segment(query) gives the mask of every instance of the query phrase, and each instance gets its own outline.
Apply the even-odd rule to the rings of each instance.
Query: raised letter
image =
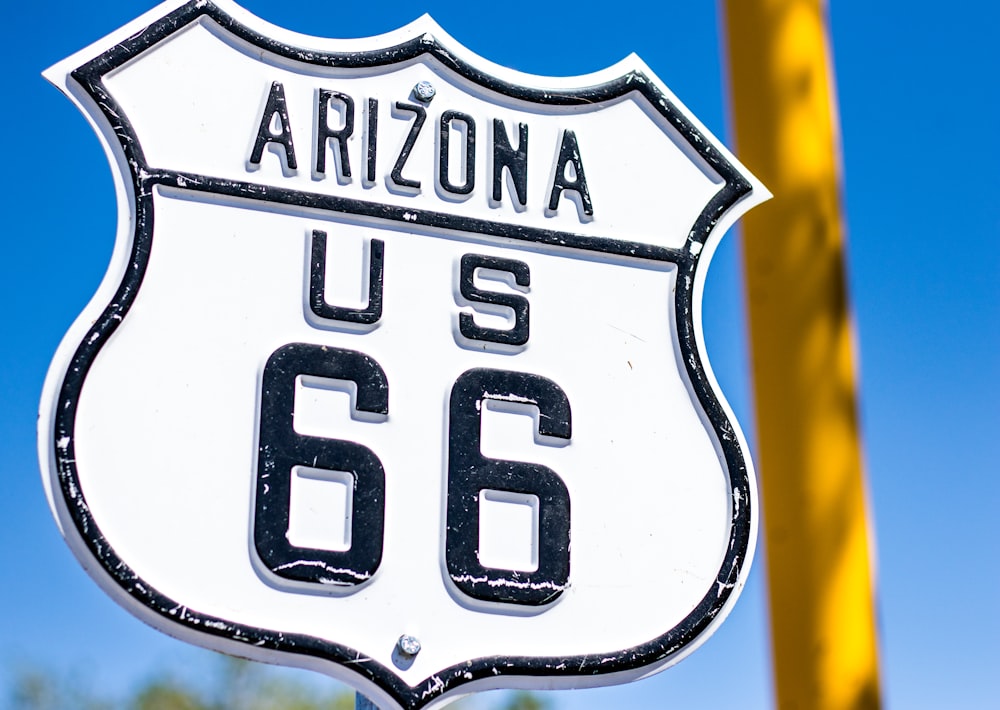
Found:
[[[363,309],[353,309],[327,304],[325,293],[327,247],[327,233],[320,230],[313,230],[311,248],[310,306],[313,313],[320,318],[367,325],[375,323],[382,317],[384,245],[382,240],[370,239],[369,266],[369,282],[368,305]]]
[[[375,183],[376,172],[377,138],[378,116],[378,100],[373,98],[369,98],[368,103],[368,112],[367,117],[368,121],[367,140],[367,158],[366,181],[369,185]]]
[[[284,147],[285,164],[289,170],[298,169],[294,151],[292,135],[287,110],[283,86],[280,82],[274,81],[271,86],[266,105],[259,126],[256,139],[249,163],[259,167],[264,148],[270,142]],[[280,132],[275,132],[271,127],[276,114],[280,124]]]
[[[410,129],[401,151],[390,174],[390,178],[396,186],[420,189],[420,181],[407,179],[402,176],[402,170],[413,148],[426,117],[426,110],[420,106],[396,101],[395,105],[398,110],[411,112],[415,114],[415,119]]]
[[[564,130],[562,141],[553,178],[553,182],[549,200],[548,209],[553,212],[557,210],[561,193],[565,190],[575,191],[579,195],[584,214],[590,217],[593,213],[593,209],[590,195],[588,189],[576,136],[572,130]],[[567,175],[567,166],[572,166],[572,175]]]
[[[315,172],[320,175],[326,174],[326,156],[328,141],[332,139],[336,142],[339,150],[340,164],[340,173],[345,178],[351,177],[351,172],[347,147],[347,139],[352,135],[354,127],[354,102],[351,97],[343,93],[320,88],[319,93],[317,111],[317,139]],[[342,128],[335,130],[330,128],[328,122],[328,113],[330,102],[335,99],[343,103],[344,107],[344,124]]]
[[[459,326],[462,336],[469,339],[516,346],[524,345],[529,340],[529,301],[520,295],[487,291],[477,288],[474,284],[474,276],[477,269],[488,269],[510,273],[514,276],[516,285],[527,288],[530,284],[530,273],[528,265],[521,261],[477,254],[464,254],[461,261],[460,280],[459,286],[462,295],[468,302],[501,306],[511,309],[514,313],[514,327],[508,330],[483,327],[476,324],[472,315],[468,313],[459,313]]]
[[[511,177],[517,201],[522,208],[526,205],[527,187],[527,169],[528,125],[523,123],[518,123],[519,140],[517,150],[513,149],[510,144],[504,123],[499,119],[493,119],[493,173],[492,200],[497,203],[501,202],[502,192],[503,168],[507,168]]]
[[[471,116],[457,111],[446,111],[441,115],[440,124],[439,181],[442,188],[447,191],[454,194],[467,195],[472,192],[475,182],[475,122]],[[449,150],[451,125],[454,120],[465,124],[465,152],[464,156],[465,176],[464,182],[458,186],[451,183],[449,173]]]

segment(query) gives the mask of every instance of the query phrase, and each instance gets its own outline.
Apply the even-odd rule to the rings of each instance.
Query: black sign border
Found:
[[[636,70],[603,84],[569,90],[539,90],[504,82],[459,59],[436,40],[424,35],[387,49],[340,53],[308,51],[275,41],[238,22],[210,1],[192,0],[73,71],[71,76],[96,105],[118,140],[131,174],[134,221],[133,242],[128,267],[112,300],[90,328],[70,360],[58,394],[51,444],[63,501],[77,533],[104,573],[136,604],[173,624],[217,638],[230,650],[242,643],[251,657],[254,647],[333,662],[379,687],[404,709],[416,710],[463,685],[502,676],[563,678],[598,676],[634,672],[677,654],[699,637],[724,608],[737,585],[751,545],[751,483],[746,461],[732,426],[709,381],[697,346],[693,316],[693,289],[702,247],[721,217],[752,190],[751,184],[648,77]],[[443,670],[413,687],[406,685],[394,672],[348,647],[317,638],[240,625],[187,608],[148,585],[116,554],[101,532],[82,492],[75,465],[74,436],[78,399],[93,361],[127,314],[142,284],[153,238],[153,192],[158,185],[399,221],[410,222],[416,213],[420,225],[494,234],[505,238],[676,263],[678,274],[674,308],[682,357],[690,382],[723,450],[734,498],[728,550],[717,578],[695,609],[679,624],[646,643],[614,653],[568,657],[483,657]],[[128,117],[104,86],[103,76],[200,18],[208,18],[244,42],[285,59],[313,65],[358,68],[384,67],[427,55],[468,81],[510,98],[554,106],[591,105],[639,92],[725,182],[697,219],[682,250],[518,226],[176,172],[157,170],[148,166]]]

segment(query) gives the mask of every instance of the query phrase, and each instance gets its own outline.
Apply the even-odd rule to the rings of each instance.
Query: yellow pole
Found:
[[[852,324],[846,295],[842,248],[839,147],[824,1],[820,0],[724,0],[737,154],[774,194],[774,199],[743,216],[743,243],[757,419],[757,452],[761,482],[777,705],[783,710],[856,710],[880,707],[880,693],[865,490],[856,412]]]

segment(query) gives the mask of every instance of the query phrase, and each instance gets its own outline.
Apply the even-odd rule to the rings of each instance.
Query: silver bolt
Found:
[[[424,103],[429,103],[434,97],[437,91],[429,81],[420,81],[414,86],[413,91],[418,100]]]
[[[397,647],[401,653],[407,656],[415,656],[421,651],[421,643],[416,637],[404,634],[397,640]]]

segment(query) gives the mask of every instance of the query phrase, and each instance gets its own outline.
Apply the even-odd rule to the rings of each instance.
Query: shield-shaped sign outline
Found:
[[[501,686],[517,677],[546,677],[548,686],[605,684],[631,679],[670,665],[698,645],[729,609],[747,574],[755,543],[756,490],[753,473],[738,430],[699,351],[700,334],[694,306],[705,249],[719,222],[730,221],[732,208],[757,188],[643,69],[631,69],[610,80],[586,86],[543,90],[506,81],[472,64],[431,33],[421,33],[394,46],[344,52],[307,50],[268,37],[209,0],[191,0],[155,20],[71,71],[70,76],[103,119],[105,136],[126,167],[133,229],[127,267],[112,297],[61,369],[54,363],[42,409],[39,431],[43,475],[51,476],[55,509],[68,538],[84,548],[98,567],[84,560],[84,566],[109,591],[143,619],[173,635],[197,638],[200,644],[249,657],[278,653],[291,664],[329,669],[328,663],[354,676],[354,683],[404,708],[417,710],[455,691]],[[324,639],[247,626],[203,614],[165,596],[139,577],[108,543],[91,513],[76,470],[74,432],[78,400],[92,362],[127,315],[141,287],[153,238],[153,193],[157,185],[287,206],[351,214],[397,223],[419,222],[424,227],[492,235],[521,241],[673,263],[677,268],[674,308],[679,350],[691,387],[718,442],[732,490],[730,538],[715,583],[683,621],[641,645],[614,653],[573,657],[481,657],[439,672],[411,687],[374,659],[359,665],[357,650]],[[104,85],[104,76],[203,17],[210,19],[242,41],[287,61],[321,67],[382,68],[429,56],[460,77],[488,91],[534,104],[564,107],[607,102],[636,91],[721,178],[724,183],[697,218],[682,249],[491,222],[480,219],[162,169],[148,165],[129,118]]]

